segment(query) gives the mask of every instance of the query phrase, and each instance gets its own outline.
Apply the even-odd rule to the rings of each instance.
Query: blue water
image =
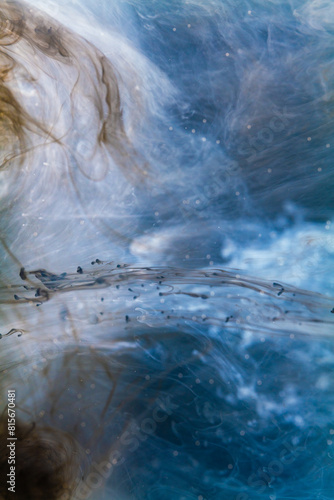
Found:
[[[7,388],[16,389],[17,427],[16,499],[41,500],[330,500],[334,498],[334,316],[334,235],[333,231],[334,133],[334,4],[327,0],[205,1],[38,1],[16,5],[0,2],[1,51],[0,120],[1,352],[1,410],[7,419]],[[8,465],[4,447],[1,443],[0,475],[4,479]],[[0,421],[2,443],[6,437],[6,420]],[[14,497],[2,485],[0,498]]]

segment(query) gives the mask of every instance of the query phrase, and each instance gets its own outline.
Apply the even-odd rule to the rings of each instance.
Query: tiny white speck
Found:
[[[334,435],[334,429],[330,429],[329,433],[332,435]]]
[[[245,354],[244,358],[245,356],[245,359],[249,359],[250,355],[249,357],[249,354]]]
[[[262,385],[262,381],[260,380],[258,380],[257,383],[257,385],[261,386]]]
[[[215,292],[213,291],[211,291],[210,294],[210,296],[215,296]]]
[[[38,233],[36,232],[34,232],[33,235],[35,237],[37,237]]]
[[[239,196],[240,194],[240,192],[238,190],[235,194],[237,195],[235,196]]]
[[[203,119],[203,123],[206,123],[208,121],[205,119]]]
[[[250,9],[248,12],[248,15],[251,15],[252,13],[252,11]]]
[[[233,465],[231,464],[229,464],[228,467],[228,469],[231,469],[229,470],[233,469]]]
[[[160,303],[164,303],[165,301],[165,299],[160,299]]]
[[[326,144],[326,148],[330,148],[330,144]]]
[[[80,225],[84,225],[85,223],[84,219],[83,221],[82,219],[80,222]]]
[[[200,441],[197,440],[195,443],[196,446],[200,446]]]
[[[206,142],[206,138],[204,137],[202,137],[202,141],[205,142]]]
[[[197,130],[193,129],[190,131],[194,134],[196,131]]]
[[[198,379],[195,380],[196,384],[200,384],[200,379],[196,378]]]
[[[322,168],[320,167],[316,170],[319,172],[323,171],[322,170]]]
[[[175,26],[173,29],[174,33],[176,30]]]
[[[262,338],[260,339],[263,344],[265,342],[265,338],[264,337],[260,337]]]
[[[178,451],[174,450],[176,451],[173,451],[173,455],[176,456],[178,456]]]
[[[237,273],[235,277],[237,278],[235,279],[240,279],[240,275],[238,274]]]
[[[207,259],[211,259],[211,255],[209,254],[207,254],[206,257]]]
[[[215,263],[212,261],[210,261],[209,264],[211,266]]]
[[[209,382],[211,385],[214,384],[214,380],[212,379],[210,379]]]
[[[179,373],[178,376],[179,378],[183,378],[183,374],[181,373]]]
[[[312,140],[311,137],[308,137],[307,140],[308,141],[310,142]]]
[[[145,378],[146,380],[150,380],[150,375],[146,375]]]
[[[220,140],[216,140],[216,144],[220,144]]]
[[[169,130],[172,131],[173,129],[172,125],[171,127],[170,125]]]
[[[197,205],[200,204],[200,200],[196,200],[196,202],[195,202]]]
[[[191,24],[188,24],[187,27],[190,28],[191,28]]]
[[[327,444],[330,445],[334,444],[333,443],[333,441],[331,440],[327,440]]]
[[[184,256],[186,257],[184,258],[189,259],[189,255],[188,254]]]
[[[273,172],[272,171],[271,167],[270,169],[269,167],[267,171],[269,172],[267,173],[269,173]]]
[[[295,337],[295,335],[294,334],[290,334],[290,339],[294,339]]]
[[[199,495],[198,498],[198,500],[204,500],[204,497],[201,495]]]
[[[230,55],[231,54],[227,52],[225,55],[227,56],[225,57],[229,57]]]
[[[241,430],[243,431],[240,431],[240,435],[243,436],[245,435],[245,431]]]
[[[251,125],[247,125],[247,129],[251,129]]]
[[[155,213],[155,216],[159,216],[159,212],[157,210]]]

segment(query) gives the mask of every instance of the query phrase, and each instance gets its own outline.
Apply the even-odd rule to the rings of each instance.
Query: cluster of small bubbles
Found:
[[[328,220],[327,219],[325,229],[328,230],[330,229],[331,222],[332,221]]]

